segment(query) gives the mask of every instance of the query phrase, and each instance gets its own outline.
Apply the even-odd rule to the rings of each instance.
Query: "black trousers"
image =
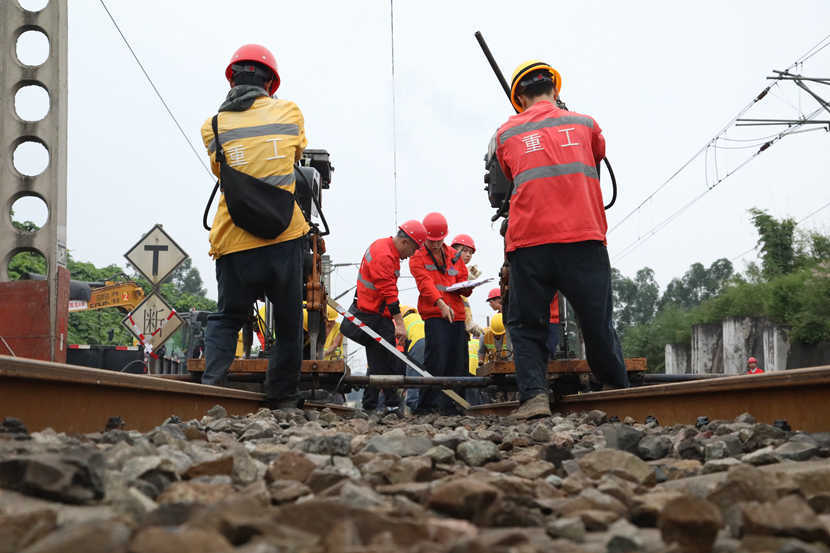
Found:
[[[520,401],[525,401],[538,394],[547,392],[546,367],[549,354],[546,345],[549,323],[549,306],[556,291],[561,291],[573,307],[579,319],[585,343],[587,360],[592,372],[601,382],[619,387],[627,387],[629,383],[620,344],[612,323],[612,299],[610,265],[606,247],[599,240],[564,244],[548,244],[518,249],[508,253],[510,268],[509,302],[507,322],[514,349],[514,357]]]
[[[464,376],[468,374],[469,358],[467,335],[464,321],[450,323],[440,318],[430,318],[425,320],[425,354],[424,365],[427,372],[434,376]],[[455,403],[449,398],[437,387],[421,389],[418,407],[418,411],[436,411],[450,414],[456,412]]]
[[[367,368],[367,375],[403,375],[402,362],[393,354],[379,344],[374,342],[366,346]],[[393,345],[395,344],[394,324],[391,319],[385,318],[378,315],[368,315],[360,312],[358,315],[364,323],[380,335],[384,340]],[[364,391],[362,402],[363,410],[375,410],[378,406],[380,389],[375,387],[367,387]],[[383,388],[385,407],[397,407],[400,403],[400,396],[394,388]]]
[[[239,330],[250,317],[254,301],[264,293],[274,305],[276,329],[276,347],[269,360],[265,384],[265,400],[289,400],[298,396],[298,382],[302,358],[303,330],[302,326],[303,260],[305,237],[272,245],[224,255],[216,261],[216,275],[218,286],[218,312],[209,314],[205,340],[206,367],[201,380],[203,384],[224,385],[227,379],[227,372],[234,358]]]

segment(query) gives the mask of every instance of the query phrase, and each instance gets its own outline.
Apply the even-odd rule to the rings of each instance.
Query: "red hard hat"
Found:
[[[268,95],[273,95],[280,86],[280,79],[275,58],[271,52],[266,48],[260,45],[254,44],[248,44],[239,48],[233,55],[226,69],[225,74],[228,81],[231,82],[232,74],[232,65],[246,61],[252,61],[260,63],[266,66],[273,72],[275,77]]]
[[[476,249],[475,244],[471,236],[464,234],[458,234],[452,241],[451,246],[459,245],[468,247],[472,249],[474,254]]]
[[[410,238],[420,247],[424,242],[427,237],[427,231],[422,223],[416,220],[409,220],[400,225],[399,229],[405,233]]]
[[[427,235],[427,239],[434,241],[441,241],[448,235],[448,225],[445,218],[441,213],[433,212],[426,215],[423,220],[423,226],[425,227]]]
[[[489,301],[493,299],[500,299],[501,297],[501,292],[500,288],[492,288],[488,294],[487,301]]]
[[[751,363],[756,363],[757,365],[757,359],[754,357],[750,357],[747,362],[748,364]]]

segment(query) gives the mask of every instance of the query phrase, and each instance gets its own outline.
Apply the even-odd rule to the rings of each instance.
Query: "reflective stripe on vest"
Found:
[[[507,129],[499,137],[499,144],[503,144],[508,139],[517,135],[536,130],[564,125],[582,125],[593,129],[594,124],[593,120],[589,117],[574,115],[565,116],[545,119],[540,121],[530,122]]]
[[[456,269],[452,267],[450,267],[447,272],[448,275],[451,276],[457,276],[459,273],[460,272]]]
[[[376,288],[374,284],[364,279],[360,273],[358,275],[358,281],[363,284],[366,288],[373,290],[377,289]]]
[[[436,284],[436,288],[440,291],[447,291],[447,286],[442,285],[440,284]]]
[[[438,269],[436,265],[432,264],[427,264],[424,266],[426,270],[431,271],[437,271]]]
[[[299,136],[299,130],[298,125],[294,124],[268,124],[262,125],[232,129],[218,134],[221,145],[232,140],[271,135],[286,135]],[[209,143],[208,150],[212,154],[216,148],[215,139]]]
[[[523,171],[516,176],[514,180],[515,187],[512,194],[516,194],[520,185],[534,179],[562,176],[572,174],[583,174],[594,179],[598,179],[598,175],[596,167],[579,162],[570,163],[537,167]]]

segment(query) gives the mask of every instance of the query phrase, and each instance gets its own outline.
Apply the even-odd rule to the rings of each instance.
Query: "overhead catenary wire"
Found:
[[[738,119],[771,91],[775,90],[780,81],[776,81],[762,90],[754,99],[745,106],[733,117],[709,140],[663,182],[651,192],[635,207],[623,216],[624,217],[608,230],[609,235],[630,219],[633,215],[637,213],[649,202],[667,186],[695,160],[703,154],[708,153],[708,149],[718,141],[735,124]],[[829,34],[794,61],[785,71],[785,72],[803,63],[825,48],[830,45],[830,36]]]
[[[393,186],[394,208],[394,216],[395,226],[398,226],[397,168],[397,136],[396,113],[396,93],[395,54],[394,13],[394,0],[390,0],[390,31],[391,53],[391,75],[392,81],[391,85],[392,89],[392,122],[393,168]]]
[[[743,161],[730,171],[710,185],[701,193],[672,213],[635,240],[623,248],[618,254],[614,256],[617,261],[627,256],[635,250],[641,245],[660,231],[725,180],[737,172],[779,140],[784,137],[798,132],[799,125],[795,125],[780,132],[772,139],[764,144],[751,156]],[[822,112],[823,108],[818,108],[806,117],[805,121],[808,121]]]
[[[215,177],[205,162],[202,155],[195,148],[156,85],[152,79],[114,17],[108,8],[104,0],[99,0],[103,8],[128,49],[132,55],[151,87],[178,129],[190,149],[213,181]]]

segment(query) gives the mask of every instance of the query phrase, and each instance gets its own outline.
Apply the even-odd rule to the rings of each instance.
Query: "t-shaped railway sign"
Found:
[[[124,256],[151,283],[153,290],[148,294],[147,298],[122,320],[122,324],[144,345],[157,349],[181,326],[182,321],[173,308],[166,303],[159,292],[160,285],[188,256],[164,230],[161,225],[155,224]]]
[[[163,281],[181,263],[185,260],[188,256],[163,229],[161,225],[157,224],[140,239],[125,255],[126,259],[155,287]]]

